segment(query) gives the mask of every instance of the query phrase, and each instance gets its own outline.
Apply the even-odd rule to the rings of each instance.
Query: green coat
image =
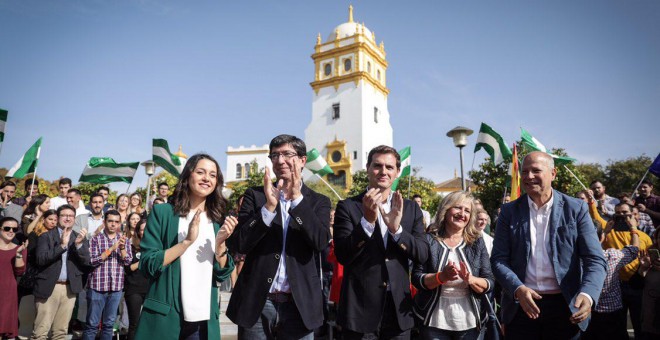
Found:
[[[177,259],[167,266],[163,266],[164,255],[166,250],[178,244],[179,216],[174,213],[173,208],[170,204],[154,205],[153,212],[149,215],[146,229],[140,245],[142,254],[139,264],[139,268],[150,280],[150,287],[145,299],[136,334],[136,339],[157,339],[162,340],[178,338],[183,320],[180,291],[180,260]],[[219,310],[217,292],[217,282],[221,282],[227,279],[234,268],[233,261],[229,255],[226,268],[220,268],[218,262],[214,260],[214,279],[211,286],[210,317],[208,324],[208,339],[220,339],[219,316]],[[214,229],[216,234],[221,226],[213,222]]]

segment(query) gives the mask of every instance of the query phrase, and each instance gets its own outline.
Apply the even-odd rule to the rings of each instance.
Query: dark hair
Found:
[[[181,216],[186,216],[191,209],[190,205],[189,190],[188,186],[190,177],[197,165],[202,159],[206,159],[214,163],[217,169],[217,182],[214,190],[205,200],[206,213],[209,220],[218,223],[222,223],[228,202],[222,195],[222,190],[224,183],[223,176],[219,165],[216,160],[207,154],[196,154],[187,160],[186,164],[180,176],[173,195],[173,207],[175,212]]]
[[[162,183],[159,183],[157,187],[158,187],[159,190],[162,186],[164,186],[168,187],[169,190],[169,187],[168,183],[164,182],[160,182]]]
[[[98,188],[96,192],[96,193],[100,193],[101,190],[102,192],[102,190],[107,192],[108,194],[110,193],[110,189],[108,187],[104,186],[99,188]]]
[[[29,191],[30,191],[29,187],[33,184],[38,188],[39,181],[37,180],[39,179],[34,178],[34,183],[32,183],[33,179],[27,179],[24,183],[24,187],[25,191]],[[29,192],[27,193],[29,196]]]
[[[633,208],[630,204],[623,202],[621,202],[615,205],[615,209],[624,205],[629,207],[629,208],[632,212],[632,208]]]
[[[58,183],[58,186],[61,186],[63,184],[67,184],[71,186],[72,184],[72,180],[70,178],[64,177],[60,179]]]
[[[108,217],[112,215],[113,216],[119,216],[121,222],[121,214],[116,210],[112,209],[107,211],[104,216],[104,221],[107,221]]]
[[[155,202],[158,201],[162,203],[166,203],[162,198],[158,197],[155,197],[152,203],[153,204],[157,203]]]
[[[413,200],[417,198],[418,198],[422,199],[421,195],[417,194],[413,195]]]
[[[92,199],[95,197],[100,197],[104,202],[104,198],[102,194],[98,193],[98,190],[97,192],[90,195],[89,199],[89,203],[91,206]]]
[[[8,186],[14,186],[12,187],[16,188],[16,184],[12,181],[5,181],[0,185],[0,189],[3,189]]]
[[[22,215],[23,216],[31,215],[35,213],[37,208],[42,204],[49,198],[47,195],[43,194],[38,194],[40,195],[33,196],[30,202],[25,210]]]
[[[50,209],[48,210],[42,214],[42,219],[46,219],[48,217],[52,215],[57,215],[57,211],[53,209]]]
[[[646,184],[652,187],[654,186],[652,182],[650,181],[652,180],[646,179],[645,179],[641,182],[640,187],[642,183],[643,184]]]
[[[68,191],[68,193],[74,192],[73,193],[79,196],[82,196],[82,194],[80,190],[75,188],[73,188]]]
[[[3,226],[5,222],[9,221],[13,221],[14,222],[18,225],[20,226],[19,222],[14,218],[9,216],[4,217],[0,218],[0,226]]]
[[[272,139],[269,145],[269,154],[275,148],[286,144],[290,144],[295,151],[298,156],[301,157],[306,156],[307,151],[306,150],[306,146],[304,142],[297,137],[291,135],[283,134]]]
[[[599,183],[604,186],[602,182],[603,181],[601,181],[597,179],[598,180],[594,180],[590,183],[589,187],[593,186],[594,184]]]
[[[141,215],[139,213],[135,212],[131,212],[126,218],[126,224],[127,228],[130,228],[130,220],[132,216],[133,215],[137,215],[142,219]]]
[[[62,211],[65,210],[72,210],[75,214],[76,210],[72,205],[68,204],[65,204],[61,206],[57,209],[57,213],[58,219],[60,216]]]
[[[380,146],[375,147],[369,152],[367,162],[367,167],[369,167],[375,154],[392,154],[395,156],[396,160],[396,165],[397,169],[400,169],[401,163],[401,161],[399,153],[393,148],[389,146],[384,145],[380,145]]]

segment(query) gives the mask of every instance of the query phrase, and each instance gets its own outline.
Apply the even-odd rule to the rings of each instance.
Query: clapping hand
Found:
[[[466,263],[462,261],[460,263],[460,267],[458,273],[458,275],[465,283],[470,284],[471,276],[471,274]]]
[[[384,209],[379,203],[378,207],[383,218],[383,220],[387,226],[389,231],[394,234],[399,228],[403,213],[403,198],[399,192],[394,192],[391,203],[391,208],[389,213],[385,213]]]
[[[372,188],[367,191],[362,200],[363,211],[364,217],[370,224],[375,224],[378,216],[379,206],[382,200],[382,194],[377,188]]]
[[[76,236],[75,242],[76,246],[80,246],[85,239],[86,235],[87,235],[87,231],[86,229],[82,229],[78,234],[77,238]]]
[[[459,271],[454,262],[450,261],[445,265],[445,266],[439,276],[440,276],[440,280],[443,282],[453,281],[458,279],[459,277]]]
[[[277,206],[279,199],[280,191],[283,185],[283,180],[281,179],[277,181],[277,186],[273,186],[273,184],[271,181],[270,171],[268,167],[266,167],[264,177],[264,193],[266,200],[265,208],[270,212],[274,212]]]
[[[199,230],[200,217],[201,211],[197,210],[194,215],[191,222],[190,221],[188,232],[185,240],[183,241],[188,241],[189,245],[190,244],[194,243],[198,236]]]
[[[216,236],[216,249],[219,249],[226,240],[233,232],[238,222],[237,218],[233,216],[227,216],[224,222]]]

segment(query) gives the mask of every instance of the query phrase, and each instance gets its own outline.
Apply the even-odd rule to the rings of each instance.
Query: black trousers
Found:
[[[615,311],[606,313],[592,312],[591,320],[586,332],[583,334],[581,339],[586,340],[597,340],[601,339],[606,340],[628,340],[627,325],[627,317],[625,308]]]
[[[386,295],[385,304],[379,327],[380,328],[373,333],[360,333],[345,329],[342,332],[343,340],[410,340],[411,330],[401,330],[398,325],[397,310],[398,306],[395,305],[390,291]]]
[[[519,308],[512,322],[505,326],[505,339],[518,339],[522,340],[535,339],[546,339],[550,340],[559,339],[579,339],[580,334],[580,330],[578,326],[570,322],[571,312],[566,302],[561,294],[553,294],[551,295],[542,295],[542,299],[535,301],[540,310],[540,316],[536,319],[530,319],[521,308]]]
[[[141,310],[146,294],[131,294],[124,297],[126,302],[129,320],[128,339],[133,340],[135,337],[136,330],[138,325]]]

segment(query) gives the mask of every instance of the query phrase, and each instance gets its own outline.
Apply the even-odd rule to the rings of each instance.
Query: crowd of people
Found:
[[[597,179],[573,198],[552,188],[556,173],[552,156],[537,151],[524,156],[520,181],[526,193],[514,201],[504,200],[497,214],[491,216],[473,194],[461,190],[445,196],[434,213],[423,210],[421,195],[409,200],[390,188],[401,168],[400,155],[391,147],[379,146],[369,151],[367,163],[368,188],[360,194],[340,201],[333,210],[329,199],[303,184],[301,172],[307,160],[305,142],[292,135],[278,135],[268,145],[274,181],[267,167],[262,186],[247,189],[233,208],[222,195],[224,179],[217,161],[208,154],[195,154],[187,162],[172,193],[166,183],[158,184],[155,198],[146,203],[138,193],[119,195],[113,203],[108,202],[110,190],[103,186],[85,202],[67,177],[58,181],[59,195],[52,197],[38,192],[38,180],[25,181],[26,197],[15,197],[16,183],[6,180],[0,187],[0,285],[5,303],[0,306],[0,336],[9,340],[18,336],[18,307],[23,297],[33,294],[36,313],[31,339],[64,339],[77,326],[83,339],[112,339],[119,318],[125,317],[127,339],[220,339],[218,285],[229,280],[233,289],[226,314],[238,327],[238,339],[310,339],[334,336],[345,339],[629,339],[627,323],[630,317],[635,339],[660,339],[660,231],[660,197],[653,194],[653,183],[645,180],[636,192],[609,196],[601,180]]]

